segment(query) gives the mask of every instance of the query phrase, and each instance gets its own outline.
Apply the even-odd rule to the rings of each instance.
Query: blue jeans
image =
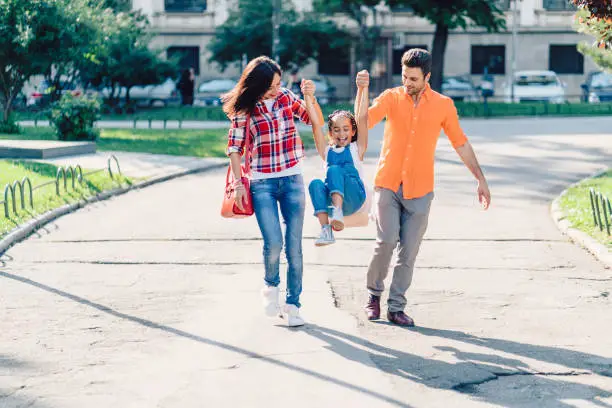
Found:
[[[324,212],[328,212],[328,208],[331,204],[331,195],[338,192],[343,198],[343,203],[342,208],[344,215],[351,215],[361,208],[366,198],[366,193],[363,183],[359,178],[357,174],[352,174],[346,171],[342,167],[334,165],[329,165],[327,171],[326,182],[318,179],[313,180],[309,186],[309,191],[310,195],[316,215]]]
[[[303,177],[299,175],[251,181],[251,191],[256,218],[264,241],[263,252],[265,272],[265,283],[269,286],[277,287],[280,283],[280,256],[283,245],[283,236],[279,216],[279,207],[285,226],[285,252],[288,264],[287,279],[287,292],[286,303],[300,307],[299,297],[302,291],[303,262],[302,247],[302,235],[305,207],[305,197]]]

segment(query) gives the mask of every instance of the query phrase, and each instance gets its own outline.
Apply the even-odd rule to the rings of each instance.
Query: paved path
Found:
[[[116,157],[118,161],[120,170],[124,175],[135,178],[147,178],[160,177],[172,175],[178,173],[201,170],[222,165],[227,160],[219,158],[205,158],[125,152],[104,151],[99,151],[94,154],[67,156],[36,161],[44,162],[53,164],[57,166],[74,166],[79,165],[84,169],[89,169],[93,170],[107,168],[109,159],[111,159],[111,170],[116,173],[117,167],[117,163],[112,158],[112,156]]]
[[[469,120],[464,123],[490,179],[494,205],[486,214],[476,206],[474,182],[443,138],[439,146],[436,197],[409,298],[409,309],[419,327],[411,331],[386,324],[364,322],[361,313],[364,273],[372,248],[373,226],[345,231],[335,246],[316,250],[312,244],[318,229],[314,218],[306,218],[304,314],[310,325],[301,329],[287,329],[280,320],[268,320],[260,314],[258,292],[261,281],[261,244],[254,219],[229,221],[217,216],[224,175],[223,170],[188,177],[130,193],[66,216],[5,254],[0,272],[0,406],[5,407],[213,407],[314,407],[464,407],[497,406],[544,407],[612,407],[612,274],[583,250],[568,242],[556,229],[548,214],[549,202],[568,184],[609,164],[612,152],[612,119]],[[306,179],[321,175],[321,166],[315,156],[305,162]],[[374,157],[368,157],[367,173],[373,174]],[[375,149],[381,136],[378,127],[371,144]]]

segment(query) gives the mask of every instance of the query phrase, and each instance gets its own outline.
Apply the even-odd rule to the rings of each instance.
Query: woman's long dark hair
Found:
[[[226,94],[222,95],[223,107],[223,111],[231,118],[241,114],[245,114],[252,113],[256,104],[269,89],[271,87],[275,74],[282,75],[282,71],[279,65],[269,57],[261,56],[250,61],[243,72],[241,78],[234,88]]]

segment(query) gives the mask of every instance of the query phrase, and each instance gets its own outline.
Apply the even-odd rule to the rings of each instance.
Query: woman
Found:
[[[294,121],[296,117],[306,124],[311,124],[305,103],[289,90],[281,87],[282,72],[278,64],[268,57],[262,56],[253,60],[248,64],[235,88],[222,98],[224,111],[231,120],[227,153],[230,158],[232,172],[238,181],[235,187],[235,199],[239,206],[247,198],[245,189],[240,182],[241,171],[240,160],[244,151],[245,135],[252,137],[251,176],[251,192],[256,218],[264,241],[263,252],[265,275],[262,295],[267,316],[278,316],[280,312],[279,299],[280,267],[280,256],[284,240],[286,258],[288,262],[286,304],[285,309],[289,326],[302,326],[304,322],[299,313],[303,270],[302,247],[302,231],[304,218],[305,194],[301,163],[304,154],[302,142],[298,134]],[[278,207],[286,228],[283,240]],[[247,115],[250,115],[249,131],[245,131]],[[314,84],[308,80],[307,86],[314,93]],[[323,120],[320,108],[315,103],[317,112]]]

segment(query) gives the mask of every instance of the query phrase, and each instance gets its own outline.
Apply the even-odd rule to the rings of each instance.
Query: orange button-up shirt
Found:
[[[403,197],[408,199],[421,197],[433,191],[434,181],[434,157],[438,138],[443,128],[452,145],[456,148],[466,143],[467,139],[460,126],[457,112],[453,100],[436,92],[427,84],[417,106],[411,96],[406,93],[404,86],[386,90],[375,99],[368,113],[369,126],[372,127],[386,117],[383,142],[374,182],[374,186],[397,191],[403,184]]]

